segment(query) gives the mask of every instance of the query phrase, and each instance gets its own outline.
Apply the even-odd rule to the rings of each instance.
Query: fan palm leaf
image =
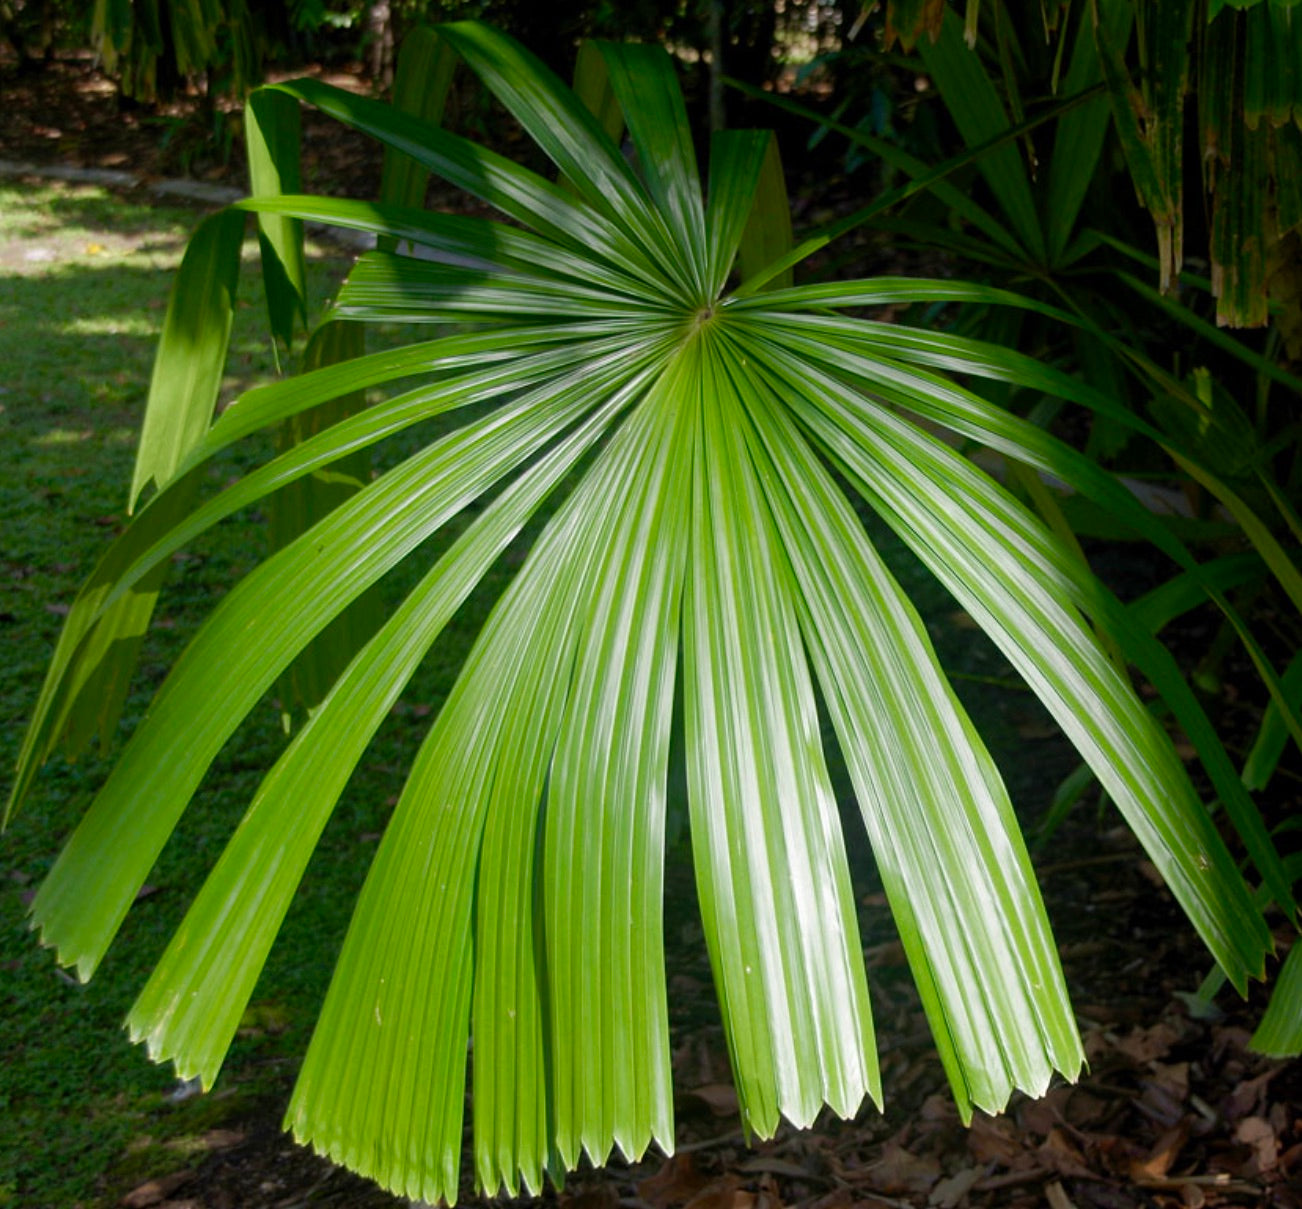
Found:
[[[769,134],[717,135],[705,194],[669,56],[649,46],[597,48],[633,145],[628,159],[579,100],[523,49],[488,27],[458,23],[440,32],[556,164],[557,184],[408,114],[306,80],[281,86],[480,198],[509,222],[312,197],[257,196],[204,229],[165,339],[135,485],[159,488],[104,557],[71,611],[25,744],[11,809],[86,702],[105,644],[97,639],[173,552],[228,514],[436,414],[462,421],[352,495],[260,565],[220,602],[178,661],[34,900],[34,926],[84,978],[94,971],[201,778],[235,728],[311,641],[369,588],[477,501],[473,518],[348,663],[271,769],[132,1011],[129,1029],[158,1058],[211,1085],[319,835],[369,740],[442,630],[508,544],[532,522],[541,532],[489,617],[419,751],[369,872],[288,1112],[296,1135],[392,1188],[429,1201],[458,1194],[469,1041],[473,1038],[474,1177],[487,1190],[539,1189],[546,1171],[674,1143],[662,928],[667,781],[674,714],[680,699],[696,884],[745,1126],[757,1135],[882,1098],[870,1004],[842,831],[818,719],[824,701],[953,1090],[965,1116],[1079,1071],[1083,1057],[1047,920],[1009,799],[991,758],[947,682],[918,614],[875,550],[860,516],[871,505],[1001,645],[1096,769],[1232,982],[1261,974],[1271,935],[1173,749],[1085,620],[1124,629],[1127,614],[1041,522],[995,482],[915,425],[918,414],[998,431],[1006,453],[1071,474],[1074,455],[932,371],[1029,378],[1074,399],[1079,384],[996,349],[928,333],[900,334],[838,312],[906,297],[1035,305],[981,286],[889,281],[732,292],[733,265],[775,255]],[[387,250],[363,257],[342,289],[332,319],[437,323],[433,340],[325,366],[249,393],[210,423],[234,237],[243,212],[339,223],[425,250],[425,260]],[[208,460],[241,438],[362,389],[394,392],[295,444],[207,499],[199,485]],[[1081,486],[1124,514],[1128,496],[1081,471]],[[1149,676],[1170,671],[1132,634],[1128,650]],[[1268,841],[1253,853],[1264,878],[1276,875]]]

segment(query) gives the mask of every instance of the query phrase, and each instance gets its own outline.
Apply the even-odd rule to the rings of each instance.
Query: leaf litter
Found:
[[[532,1203],[567,1209],[1086,1209],[1302,1209],[1302,1064],[1262,1058],[1246,1049],[1255,1006],[1225,1000],[1219,1020],[1194,1019],[1173,990],[1196,986],[1207,961],[1193,935],[1174,923],[1167,894],[1143,878],[1138,848],[1129,860],[1080,862],[1065,875],[1045,877],[1046,896],[1063,944],[1065,973],[1076,992],[1090,1069],[1077,1085],[1058,1084],[1039,1101],[1017,1096],[1002,1117],[977,1114],[967,1128],[958,1119],[901,954],[877,943],[872,982],[888,1100],[884,1116],[867,1106],[850,1122],[824,1114],[809,1132],[784,1125],[772,1142],[746,1145],[708,964],[695,921],[690,869],[671,866],[667,928],[677,1112],[677,1152],[671,1157],[650,1153],[637,1163],[582,1170]],[[396,1206],[403,1203],[309,1153],[278,1132],[270,1106],[264,1119],[230,1124],[242,1139],[205,1156],[181,1191],[188,1200],[159,1201],[164,1209],[268,1208],[290,1204]],[[880,903],[871,887],[864,892],[864,940],[880,935]],[[467,1175],[460,1204],[476,1207],[502,1203],[474,1191]],[[1080,847],[1100,844],[1084,823],[1070,840]],[[1081,896],[1104,899],[1105,908],[1082,910]],[[1141,965],[1125,956],[1136,947],[1146,955]],[[1103,846],[1129,844],[1113,832]]]

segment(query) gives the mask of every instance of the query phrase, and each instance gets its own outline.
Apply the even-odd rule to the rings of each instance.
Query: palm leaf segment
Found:
[[[368,254],[343,288],[336,315],[360,322],[398,317],[468,325],[423,344],[332,365],[246,395],[166,467],[170,478],[106,557],[72,612],[24,752],[20,790],[66,726],[99,625],[175,549],[224,515],[421,419],[478,403],[469,420],[369,485],[259,567],[223,601],[180,659],[32,908],[45,941],[88,977],[221,744],[316,632],[474,499],[488,501],[350,664],[268,775],[129,1018],[154,1055],[211,1084],[321,829],[365,745],[442,628],[508,543],[562,484],[571,484],[484,629],[417,757],[365,885],[288,1113],[295,1134],[390,1187],[427,1200],[457,1196],[470,1037],[476,1182],[486,1189],[538,1189],[546,1171],[674,1144],[661,906],[670,720],[681,697],[694,868],[745,1124],[759,1135],[881,1098],[869,998],[840,824],[819,734],[818,694],[843,752],[903,942],[960,1109],[1001,1109],[1014,1087],[1042,1093],[1055,1069],[1074,1077],[1083,1056],[1028,858],[997,771],[942,674],[918,616],[879,558],[833,470],[890,523],[1009,655],[1092,764],[1235,984],[1260,973],[1270,936],[1170,745],[1086,624],[1125,613],[1028,511],[908,417],[916,412],[988,427],[1038,465],[1053,442],[932,372],[935,365],[983,375],[1050,374],[1001,351],[844,317],[831,308],[955,294],[946,284],[879,280],[826,289],[726,290],[752,222],[770,135],[716,135],[704,201],[681,98],[666,55],[645,45],[599,48],[636,153],[631,165],[570,91],[505,36],[467,23],[442,32],[559,168],[559,186],[417,119],[308,81],[282,88],[368,132],[504,212],[513,224],[292,195],[245,203],[265,213],[330,220],[425,246],[437,259]],[[298,444],[210,500],[188,504],[192,470],[236,438],[344,394],[401,380],[408,388]]]

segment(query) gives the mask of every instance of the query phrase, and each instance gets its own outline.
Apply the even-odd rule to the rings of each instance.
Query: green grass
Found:
[[[0,842],[0,1181],[0,1205],[53,1206],[112,1204],[138,1180],[192,1160],[185,1140],[287,1083],[286,1054],[300,1049],[363,869],[354,854],[358,835],[380,821],[341,811],[348,834],[332,833],[336,868],[315,871],[258,998],[265,1005],[212,1097],[173,1102],[174,1076],[127,1042],[120,1022],[185,906],[257,784],[257,772],[283,741],[275,712],[270,706],[235,739],[234,756],[215,769],[150,878],[153,893],[133,911],[100,974],[85,988],[74,983],[38,945],[26,925],[26,901],[104,776],[105,762],[96,756],[48,767],[31,799]],[[4,461],[0,476],[0,645],[0,767],[10,770],[66,606],[121,520],[153,352],[174,270],[199,213],[133,204],[92,187],[8,185],[0,188],[0,426]],[[163,670],[213,602],[259,558],[264,543],[256,517],[245,517],[176,561],[127,711],[127,725],[139,715]],[[226,394],[275,373],[253,254],[247,256]],[[322,299],[348,267],[340,256],[314,247],[310,261],[314,295]]]

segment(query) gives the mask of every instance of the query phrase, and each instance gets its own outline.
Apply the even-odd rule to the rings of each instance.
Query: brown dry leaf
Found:
[[[1024,1149],[1012,1125],[1005,1120],[991,1118],[978,1113],[974,1116],[968,1131],[968,1148],[980,1163],[996,1162],[1005,1167],[1011,1166],[1024,1155]]]
[[[1018,1119],[1023,1131],[1043,1137],[1047,1136],[1056,1125],[1063,1120],[1066,1106],[1074,1090],[1072,1087],[1062,1086],[1052,1089],[1039,1099],[1031,1100],[1021,1105],[1018,1111]]]
[[[1170,1129],[1186,1116],[1186,1102],[1188,1095],[1188,1064],[1169,1066],[1159,1063],[1152,1063],[1153,1070],[1159,1072],[1154,1078],[1145,1078],[1142,1082],[1143,1090],[1138,1100],[1149,1118]],[[1183,1080],[1177,1076],[1183,1067]],[[1175,1076],[1168,1072],[1176,1072]]]
[[[1279,1157],[1279,1142],[1275,1130],[1267,1119],[1260,1116],[1249,1116],[1240,1121],[1233,1132],[1236,1140],[1251,1147],[1253,1151],[1253,1158],[1250,1166],[1240,1174],[1248,1176],[1264,1173],[1272,1170],[1276,1167]]]
[[[1224,1107],[1224,1115],[1231,1120],[1236,1120],[1252,1115],[1257,1115],[1264,1104],[1264,1097],[1269,1083],[1283,1067],[1276,1067],[1248,1080],[1244,1080],[1235,1087]]]
[[[1091,1093],[1087,1089],[1073,1088],[1066,1104],[1063,1115],[1067,1122],[1075,1127],[1088,1129],[1099,1125],[1109,1118],[1115,1110],[1115,1104],[1109,1100]]]
[[[152,1206],[156,1206],[168,1198],[172,1192],[183,1186],[195,1177],[195,1171],[187,1169],[154,1178],[145,1182],[123,1196],[119,1203],[127,1209],[148,1209]]]
[[[809,1179],[811,1174],[807,1167],[775,1156],[759,1155],[737,1165],[736,1170],[747,1174],[784,1175],[792,1178]]]
[[[957,1110],[952,1097],[947,1094],[936,1093],[926,1097],[917,1114],[920,1120],[937,1123],[948,1123],[956,1121],[958,1117]]]
[[[1101,1059],[1111,1051],[1113,1034],[1103,1027],[1087,1028],[1082,1035],[1083,1047],[1087,1062],[1091,1068],[1097,1067]],[[1097,1009],[1091,1007],[1088,1012],[1091,1016],[1095,1015]]]
[[[1131,1165],[1143,1157],[1142,1149],[1123,1137],[1111,1134],[1091,1136],[1090,1141],[1091,1154],[1102,1171],[1127,1178]]]
[[[639,1197],[657,1209],[688,1202],[706,1187],[708,1180],[697,1171],[691,1153],[682,1153],[667,1159],[655,1174],[639,1182],[637,1188]]]
[[[715,1117],[731,1117],[739,1114],[739,1104],[735,1089],[731,1084],[713,1083],[689,1089],[679,1095],[679,1110],[689,1110],[693,1107],[701,1107],[709,1111]]]
[[[1183,1062],[1170,1064],[1154,1061],[1150,1066],[1153,1081],[1168,1091],[1173,1096],[1183,1099],[1188,1096],[1190,1085],[1190,1066],[1188,1062]]]
[[[243,1132],[235,1130],[215,1128],[207,1131],[202,1135],[202,1141],[204,1148],[213,1151],[229,1149],[243,1144],[247,1137]]]
[[[756,1195],[740,1187],[740,1181],[732,1176],[728,1176],[711,1184],[686,1203],[686,1209],[756,1209]]]
[[[1074,1203],[1067,1194],[1060,1182],[1053,1181],[1044,1186],[1045,1199],[1050,1209],[1076,1209]]]
[[[1250,1031],[1242,1027],[1231,1025],[1223,1025],[1214,1030],[1213,1057],[1217,1062],[1223,1059],[1228,1051],[1236,1051],[1240,1053],[1245,1051],[1250,1041],[1251,1035]]]
[[[877,1191],[889,1195],[927,1191],[933,1187],[940,1178],[940,1165],[935,1158],[917,1156],[896,1143],[887,1141],[880,1159],[869,1165],[865,1172],[869,1185]]]
[[[1165,1057],[1180,1038],[1180,1030],[1167,1020],[1148,1028],[1136,1028],[1124,1037],[1110,1036],[1112,1047],[1138,1064],[1145,1064]]]
[[[796,1209],[851,1209],[855,1202],[849,1189],[841,1187],[809,1201],[802,1202]]]
[[[1165,1179],[1189,1136],[1189,1119],[1187,1118],[1174,1127],[1170,1128],[1159,1138],[1148,1155],[1131,1163],[1130,1168],[1131,1178],[1139,1182]]]
[[[1049,1133],[1044,1142],[1037,1150],[1037,1157],[1041,1164],[1060,1175],[1082,1178],[1093,1178],[1096,1174],[1090,1167],[1085,1157],[1062,1128],[1055,1126]]]
[[[1302,1169],[1302,1141],[1291,1146],[1280,1155],[1279,1165],[1286,1174],[1292,1175],[1295,1169]]]
[[[778,1187],[772,1176],[766,1174],[761,1178],[759,1190],[754,1209],[784,1209]]]
[[[571,1193],[562,1194],[558,1202],[560,1209],[616,1209],[619,1202],[618,1194],[613,1186],[609,1184],[583,1186]]]
[[[903,946],[897,939],[870,946],[864,950],[865,963],[870,970],[888,967],[890,968],[904,966],[907,960]]]
[[[928,1198],[928,1205],[940,1209],[955,1209],[964,1200],[984,1174],[983,1168],[974,1166],[964,1169],[939,1181],[932,1190]]]

